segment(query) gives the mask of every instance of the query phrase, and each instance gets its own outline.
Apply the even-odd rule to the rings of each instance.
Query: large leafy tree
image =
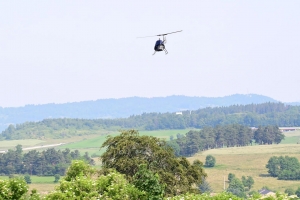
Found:
[[[155,137],[149,136],[140,136],[137,130],[129,130],[125,131],[122,131],[120,135],[113,137],[108,136],[108,137],[101,147],[106,149],[106,152],[102,154],[101,158],[102,164],[104,168],[114,168],[119,172],[127,175],[127,177],[131,182],[133,177],[139,169],[140,164],[146,164],[148,169],[154,173],[159,175],[161,184],[165,184],[166,186],[165,191],[168,196],[179,194],[191,191],[199,191],[193,186],[201,184],[203,177],[206,177],[206,173],[204,172],[203,165],[200,161],[196,161],[192,164],[185,158],[176,158],[172,148],[167,145],[165,141]]]

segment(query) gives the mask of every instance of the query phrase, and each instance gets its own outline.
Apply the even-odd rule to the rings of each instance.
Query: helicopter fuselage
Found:
[[[155,44],[154,49],[156,51],[163,51],[165,48],[164,41],[160,40],[157,40]]]

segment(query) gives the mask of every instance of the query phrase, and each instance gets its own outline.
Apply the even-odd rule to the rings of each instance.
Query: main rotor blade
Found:
[[[175,33],[182,32],[182,30],[178,31],[162,34],[156,36],[162,36]]]
[[[138,37],[136,38],[146,38],[151,37],[162,36],[175,33],[182,32],[182,30],[178,31],[162,34],[150,36]]]

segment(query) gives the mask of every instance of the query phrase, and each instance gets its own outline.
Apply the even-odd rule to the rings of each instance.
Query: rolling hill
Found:
[[[278,102],[275,100],[267,96],[252,94],[247,95],[237,94],[223,97],[198,97],[178,96],[156,97],[150,98],[134,97],[115,99],[102,99],[94,101],[87,101],[70,103],[58,104],[28,105],[21,107],[14,107],[4,108],[0,107],[0,130],[3,130],[7,128],[9,124],[18,124],[30,121],[40,121],[44,119],[59,118],[77,118],[84,119],[123,118],[144,113],[150,113],[155,112],[159,113],[172,112],[187,110],[194,110],[207,107],[217,107],[235,105],[244,105],[253,103],[256,104],[267,102]]]

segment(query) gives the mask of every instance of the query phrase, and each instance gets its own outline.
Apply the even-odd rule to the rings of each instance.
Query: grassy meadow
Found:
[[[216,159],[216,166],[212,168],[205,168],[205,170],[208,175],[207,181],[209,182],[214,192],[221,192],[224,187],[224,176],[226,181],[229,173],[234,173],[239,179],[243,176],[252,176],[255,182],[253,188],[255,190],[259,190],[264,186],[268,186],[272,190],[279,191],[283,191],[287,188],[292,187],[290,188],[297,189],[300,185],[300,181],[290,181],[278,180],[275,178],[269,176],[267,170],[266,165],[271,156],[290,156],[297,157],[300,161],[300,144],[279,144],[277,145],[260,145],[241,147],[236,147],[220,149],[214,149],[203,152],[197,154],[192,157],[188,158],[191,161],[198,159],[204,163],[207,155],[213,155]],[[226,189],[228,185],[226,182]]]
[[[105,140],[108,135],[113,136],[115,136],[119,134],[119,132],[112,132],[112,133],[104,135],[100,135],[89,139],[84,139],[80,141],[67,144],[57,147],[62,149],[69,148],[72,150],[78,149],[82,154],[85,152],[87,152],[94,157],[100,156],[105,150],[103,149],[100,150],[100,147]],[[187,133],[190,129],[184,129],[182,130],[167,130],[147,131],[139,131],[140,135],[145,135],[152,136],[168,140],[172,135],[176,138],[177,133],[183,134]]]
[[[199,153],[187,159],[191,161],[198,159],[204,163],[207,155],[213,155],[216,159],[216,166],[212,168],[204,168],[208,176],[207,180],[215,192],[219,192],[223,190],[224,186],[224,177],[227,181],[228,174],[233,172],[240,180],[242,176],[252,176],[255,182],[253,188],[255,190],[259,190],[264,186],[268,186],[272,190],[284,191],[285,189],[290,187],[296,190],[300,185],[300,181],[290,181],[278,180],[275,178],[269,176],[267,170],[266,165],[271,156],[290,156],[298,158],[300,161],[300,144],[298,144],[300,136],[300,131],[294,131],[290,132],[284,132],[285,138],[280,144],[266,145],[257,145],[242,147],[235,147],[219,149],[213,149]],[[228,188],[228,183],[226,182],[224,187]]]

